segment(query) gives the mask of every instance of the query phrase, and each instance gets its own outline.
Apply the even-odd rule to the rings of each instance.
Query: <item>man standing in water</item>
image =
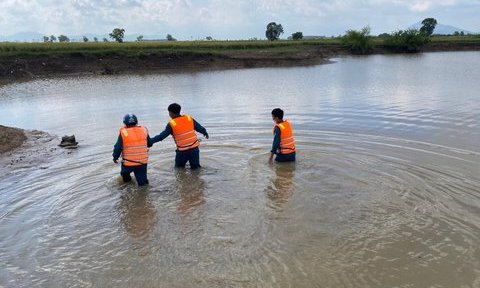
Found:
[[[269,160],[271,164],[273,161],[273,156],[276,155],[275,161],[280,162],[288,162],[295,161],[296,155],[295,145],[295,141],[293,135],[293,130],[289,122],[283,120],[284,111],[279,108],[276,108],[271,111],[272,118],[275,123],[274,130],[273,128],[274,138],[272,148]]]
[[[152,138],[152,144],[161,141],[170,135],[172,135],[177,147],[175,161],[175,167],[184,168],[187,162],[189,162],[191,169],[195,169],[200,168],[199,148],[200,142],[195,132],[196,131],[204,135],[207,140],[209,136],[205,128],[202,126],[189,115],[180,115],[181,107],[178,103],[173,103],[168,106],[168,111],[171,118],[164,131]]]
[[[122,156],[121,176],[122,176],[124,182],[130,182],[131,178],[130,174],[133,172],[139,186],[147,185],[149,182],[147,178],[148,148],[152,146],[151,140],[148,134],[147,128],[139,126],[137,126],[138,122],[137,117],[133,114],[126,114],[123,119],[125,126],[120,129],[120,134],[114,147],[113,154],[113,162],[118,163],[119,156]]]

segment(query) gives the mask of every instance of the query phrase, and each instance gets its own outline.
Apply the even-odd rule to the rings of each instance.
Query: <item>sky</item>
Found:
[[[180,40],[204,39],[207,35],[217,39],[238,39],[265,38],[265,27],[270,22],[280,23],[284,28],[284,38],[299,30],[305,35],[314,35],[337,36],[350,29],[360,29],[367,25],[371,27],[372,35],[404,29],[425,18],[432,17],[437,19],[438,23],[452,25],[473,32],[480,32],[480,0],[355,0],[179,0],[0,0],[0,35],[10,35],[21,32],[37,32],[47,35],[60,35],[107,34],[117,27],[125,28],[125,34],[164,35],[168,33]]]

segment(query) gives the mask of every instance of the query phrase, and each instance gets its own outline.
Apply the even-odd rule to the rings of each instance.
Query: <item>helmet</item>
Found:
[[[138,124],[138,122],[137,117],[133,114],[126,114],[123,118],[123,123],[128,126],[133,126]]]

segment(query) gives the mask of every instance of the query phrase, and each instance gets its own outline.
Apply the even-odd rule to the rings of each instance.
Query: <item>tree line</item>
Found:
[[[389,49],[396,52],[419,52],[423,46],[429,42],[435,28],[437,24],[437,20],[433,18],[426,18],[421,22],[422,26],[418,29],[399,30],[390,34],[386,33],[377,36],[383,40],[384,46]],[[357,54],[369,54],[374,48],[373,38],[370,34],[370,28],[367,26],[359,30],[349,30],[342,36],[338,36],[341,38],[343,45],[350,49],[351,52]],[[266,25],[265,35],[268,40],[275,41],[280,39],[280,35],[284,33],[283,26],[279,23],[271,22]],[[121,28],[115,28],[109,35],[110,40],[120,43],[124,43],[125,29]],[[43,37],[44,42],[71,42],[67,36],[63,35],[56,37],[52,35]],[[294,32],[288,38],[294,40],[302,40],[304,37],[302,32]],[[170,34],[166,34],[166,41],[176,41],[176,39]],[[453,35],[458,36],[464,36],[464,32],[457,32]],[[144,41],[142,34],[135,39],[138,41]],[[88,42],[91,40],[83,35],[83,42]],[[109,42],[109,39],[103,37],[102,42]],[[213,40],[212,36],[207,36],[206,40]],[[94,37],[93,42],[99,42],[98,38]],[[258,40],[256,37],[250,40]]]
[[[125,29],[121,28],[114,28],[110,34],[109,32],[109,38],[111,39],[103,38],[102,41],[105,42],[110,42],[110,40],[111,40],[119,43],[123,43],[124,41],[125,33]],[[62,42],[67,43],[71,41],[71,39],[65,35],[62,34],[57,37],[53,35],[47,36],[43,36],[43,42],[47,43],[48,42]],[[167,34],[166,36],[166,40],[169,41],[176,41],[176,40],[171,34]],[[91,40],[87,37],[83,35],[82,40],[84,42],[88,42]],[[143,39],[143,35],[141,35],[136,38],[137,41],[144,41]],[[93,41],[95,42],[99,42],[99,39],[97,37],[93,37]],[[212,40],[210,36],[206,39],[208,40]]]
[[[420,29],[415,29],[399,30],[390,34],[385,34],[380,38],[383,38],[385,47],[395,52],[403,52],[412,53],[419,52],[426,43],[430,42],[433,32],[437,24],[437,20],[433,18],[425,18],[421,23],[422,25]],[[342,43],[349,48],[352,53],[357,54],[370,54],[374,47],[373,38],[370,34],[370,29],[368,26],[359,31],[353,30],[348,30],[342,38]]]

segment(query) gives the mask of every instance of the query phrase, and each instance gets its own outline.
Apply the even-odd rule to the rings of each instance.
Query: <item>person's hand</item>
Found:
[[[273,164],[273,158],[274,154],[272,153],[270,153],[270,156],[268,162],[269,164]]]
[[[208,140],[209,139],[209,135],[208,134],[204,134],[204,137]]]
[[[113,162],[116,164],[118,164],[118,159],[113,159]]]

